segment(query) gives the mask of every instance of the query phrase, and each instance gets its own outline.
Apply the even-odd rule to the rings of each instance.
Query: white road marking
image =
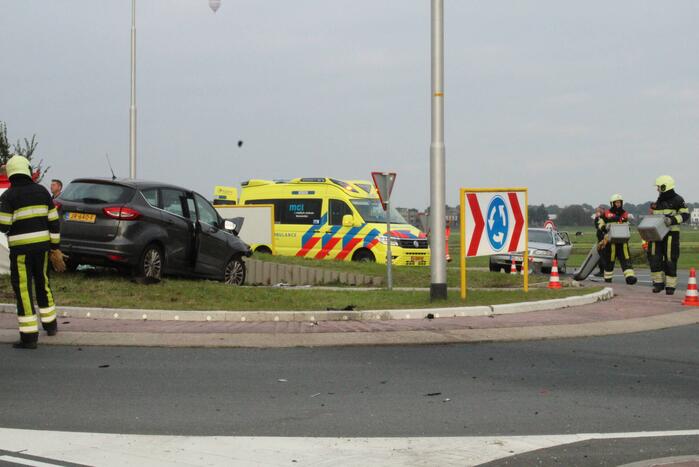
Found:
[[[55,467],[61,464],[53,464],[42,462],[32,460],[13,456],[7,455],[0,456],[0,461],[10,462],[16,464],[31,466],[36,467]]]
[[[145,465],[153,466],[178,465],[210,465],[263,466],[290,465],[296,460],[297,465],[330,466],[338,465],[353,466],[380,465],[384,466],[475,465],[539,449],[593,439],[658,437],[699,435],[699,429],[679,431],[528,436],[378,438],[332,438],[193,436],[131,435],[7,429],[0,429],[0,449],[14,453],[37,456],[51,460],[91,465],[112,466]]]

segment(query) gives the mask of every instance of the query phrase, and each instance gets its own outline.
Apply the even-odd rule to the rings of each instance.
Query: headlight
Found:
[[[552,257],[554,256],[553,252],[552,252],[548,250],[542,250],[536,249],[538,250],[534,250],[532,254],[533,256],[546,257]]]
[[[385,235],[380,235],[378,238],[379,242],[384,245],[387,245],[387,238],[389,238]],[[391,238],[391,246],[399,246],[398,242],[396,238]]]

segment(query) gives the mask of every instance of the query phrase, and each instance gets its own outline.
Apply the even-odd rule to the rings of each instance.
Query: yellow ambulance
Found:
[[[386,263],[386,244],[390,240],[393,264],[400,265],[427,266],[430,261],[430,251],[426,235],[406,221],[395,209],[391,209],[391,234],[386,233],[386,214],[372,184],[364,181],[349,182],[331,178],[298,178],[286,181],[252,180],[241,183],[240,205],[274,204],[275,220],[275,240],[276,254],[310,258],[360,261]],[[256,245],[255,252],[271,252],[271,246]]]

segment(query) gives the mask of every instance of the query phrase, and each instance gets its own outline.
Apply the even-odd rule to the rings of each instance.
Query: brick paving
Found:
[[[668,296],[661,294],[652,294],[649,287],[639,286],[614,285],[615,298],[609,301],[558,310],[520,313],[487,317],[470,317],[425,319],[353,321],[323,321],[316,323],[298,321],[284,322],[267,321],[263,322],[197,321],[152,321],[115,319],[59,318],[59,329],[63,331],[121,333],[194,334],[216,333],[233,334],[267,334],[362,333],[401,331],[445,331],[465,329],[483,329],[522,328],[547,325],[571,325],[641,318],[670,313],[687,309],[681,305],[683,295]],[[16,317],[9,313],[0,313],[0,329],[17,329]]]

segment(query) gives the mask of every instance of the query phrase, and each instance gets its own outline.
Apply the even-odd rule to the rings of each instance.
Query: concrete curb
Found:
[[[435,308],[357,311],[198,311],[127,309],[80,307],[60,307],[59,316],[63,318],[73,317],[78,318],[121,320],[177,321],[233,321],[238,322],[287,321],[349,321],[424,319],[431,313],[435,318],[487,316],[559,309],[590,304],[611,299],[614,295],[613,288],[607,287],[600,291],[585,295],[558,299],[487,306]],[[16,314],[16,304],[0,304],[0,312]]]
[[[543,340],[614,335],[650,331],[688,325],[699,324],[699,309],[693,309],[641,318],[594,322],[582,324],[544,325],[509,328],[402,331],[316,333],[253,333],[237,334],[215,333],[147,333],[125,332],[61,332],[55,337],[41,337],[40,345],[99,346],[180,347],[233,348],[331,347],[373,345],[425,345]],[[0,329],[0,343],[17,341],[17,331]]]

